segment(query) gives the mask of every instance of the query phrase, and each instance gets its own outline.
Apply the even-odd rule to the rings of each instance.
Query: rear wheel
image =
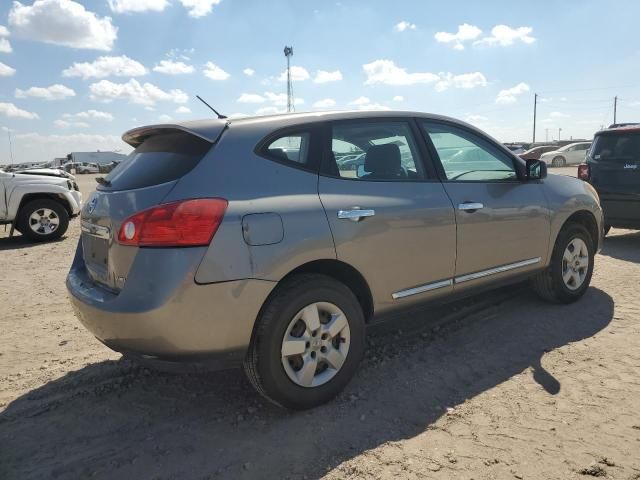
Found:
[[[329,401],[343,389],[353,376],[364,353],[365,339],[364,317],[360,304],[351,290],[343,284],[325,275],[305,274],[294,276],[278,287],[265,306],[258,320],[244,365],[247,376],[257,390],[270,401],[286,408],[295,409],[308,409]]]
[[[565,158],[561,156],[556,156],[558,157],[553,158],[552,162],[552,166],[555,167],[565,167],[566,165],[566,160]]]
[[[593,240],[585,227],[579,224],[572,223],[564,226],[557,238],[552,255],[550,266],[544,271],[536,275],[532,280],[533,287],[543,299],[558,303],[570,303],[579,299],[585,292],[589,286],[593,270],[594,251]]]
[[[69,216],[65,207],[61,204],[53,200],[43,198],[34,200],[21,207],[18,213],[17,224],[17,228],[24,236],[33,241],[37,242],[54,240],[62,236],[67,231],[69,220]]]

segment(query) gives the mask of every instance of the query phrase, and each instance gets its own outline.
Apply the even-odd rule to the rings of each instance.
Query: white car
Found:
[[[544,153],[540,156],[540,160],[554,167],[563,167],[572,164],[579,164],[584,162],[586,154],[591,145],[591,142],[578,142],[569,144],[555,150]]]
[[[98,165],[99,164],[87,162],[82,162],[77,164],[76,169],[77,173],[81,174],[98,173],[100,172]]]
[[[11,225],[11,235],[14,229],[19,231],[24,236],[33,241],[44,241],[56,239],[63,235],[68,227],[69,219],[79,214],[82,203],[82,196],[73,176],[55,169],[40,169],[9,173],[0,170],[0,225]]]

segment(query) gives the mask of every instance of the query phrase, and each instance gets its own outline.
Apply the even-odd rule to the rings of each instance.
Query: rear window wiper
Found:
[[[100,185],[108,187],[111,186],[111,182],[103,177],[96,177],[95,180]]]

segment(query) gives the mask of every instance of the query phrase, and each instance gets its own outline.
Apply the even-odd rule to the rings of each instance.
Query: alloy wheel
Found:
[[[288,325],[283,338],[281,350],[281,361],[284,369],[289,379],[299,386],[307,388],[320,386],[331,380],[340,370],[348,355],[350,343],[350,331],[348,319],[341,309],[332,303],[324,302],[316,302],[305,307],[296,314]]]
[[[41,208],[34,211],[29,217],[29,226],[32,231],[40,235],[48,235],[54,232],[58,227],[60,223],[60,218],[54,210],[47,208]]]
[[[576,290],[580,288],[584,282],[588,272],[590,259],[588,249],[586,243],[581,239],[576,237],[569,242],[564,252],[562,260],[562,275],[563,281],[566,287],[571,290]]]

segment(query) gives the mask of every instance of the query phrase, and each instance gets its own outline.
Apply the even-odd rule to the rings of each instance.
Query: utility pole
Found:
[[[613,123],[616,124],[617,122],[617,104],[618,98],[616,95],[614,98],[614,106],[613,119]]]
[[[292,85],[291,72],[290,59],[293,54],[293,48],[290,46],[284,46],[284,54],[287,60],[287,112],[292,112],[294,109],[293,89]]]
[[[558,130],[558,142],[560,142],[560,137],[562,129],[562,128],[559,127]]]
[[[537,99],[538,95],[536,92],[534,95],[534,102],[533,123],[533,139],[532,143],[534,147],[535,146],[536,138],[536,124],[537,104]]]

